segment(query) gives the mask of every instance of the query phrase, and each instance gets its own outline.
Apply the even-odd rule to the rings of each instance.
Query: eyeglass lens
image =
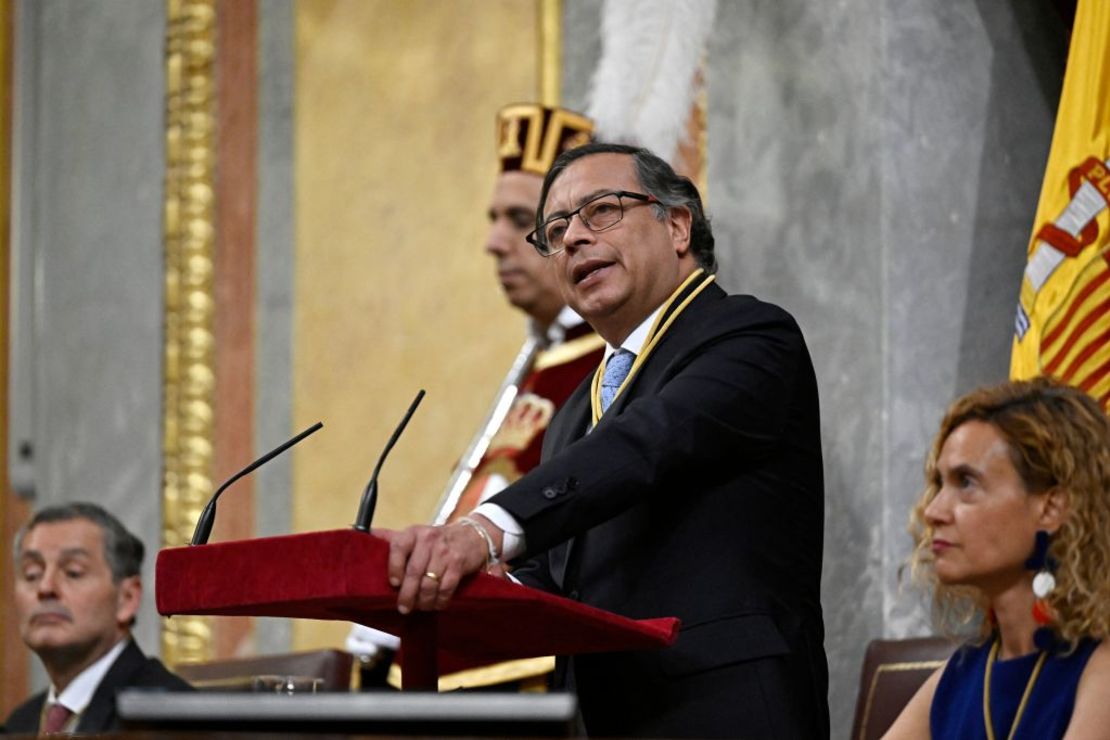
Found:
[[[623,215],[623,211],[621,198],[616,194],[605,194],[583,205],[575,212],[549,222],[544,228],[544,242],[549,252],[556,252],[563,249],[563,240],[571,219],[577,214],[588,228],[593,231],[601,231],[611,227],[620,221]]]

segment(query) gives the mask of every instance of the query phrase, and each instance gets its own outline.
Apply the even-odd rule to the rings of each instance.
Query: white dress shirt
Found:
[[[75,717],[84,713],[103,678],[130,641],[130,637],[124,637],[106,653],[76,676],[59,695],[52,683],[49,688],[44,706],[48,708],[58,702],[71,711]]]

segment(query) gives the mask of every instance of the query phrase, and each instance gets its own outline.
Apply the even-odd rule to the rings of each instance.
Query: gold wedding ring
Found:
[[[440,578],[437,574],[431,571],[428,571],[424,574],[426,578],[430,578],[434,581],[439,582]]]

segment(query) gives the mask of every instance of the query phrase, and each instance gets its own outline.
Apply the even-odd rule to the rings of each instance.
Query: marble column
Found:
[[[143,605],[135,632],[144,651],[158,654],[160,625],[154,609],[153,561],[161,542],[162,186],[164,171],[164,5],[143,0],[119,0],[109,3],[76,3],[65,0],[42,0],[17,4],[15,135],[16,163],[13,174],[13,249],[30,269],[19,276],[17,311],[31,316],[27,355],[17,358],[27,371],[11,391],[22,398],[24,418],[12,422],[25,428],[32,453],[28,465],[33,508],[74,500],[91,500],[116,514],[147,545]]]

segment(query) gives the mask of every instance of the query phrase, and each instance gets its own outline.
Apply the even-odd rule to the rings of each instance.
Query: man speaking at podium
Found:
[[[714,283],[713,237],[696,188],[648,151],[620,145],[592,144],[563,153],[545,177],[533,243],[550,260],[567,303],[590,322],[608,345],[596,374],[578,387],[547,429],[541,464],[463,519],[443,527],[417,526],[391,534],[389,573],[401,611],[444,609],[462,577],[488,566],[492,559],[531,559],[516,572],[522,582],[632,618],[679,616],[683,628],[674,646],[658,651],[581,655],[562,662],[556,672],[562,687],[576,692],[589,735],[815,738],[828,736],[827,681],[819,591],[822,552],[823,490],[817,391],[812,365],[801,332],[789,313],[749,296],[729,296]]]

